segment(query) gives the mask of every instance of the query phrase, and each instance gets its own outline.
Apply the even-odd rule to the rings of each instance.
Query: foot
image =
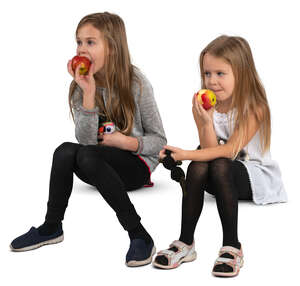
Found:
[[[186,262],[190,262],[195,260],[197,256],[195,249],[195,244],[193,243],[192,245],[188,245],[182,242],[183,241],[176,240],[171,244],[169,249],[163,250],[159,252],[158,253],[153,263],[153,265],[159,268],[168,269],[172,269],[178,267],[181,263]]]
[[[228,246],[224,246],[220,249],[219,256],[214,265],[214,267],[212,273],[213,275],[221,277],[233,277],[238,275],[241,267],[243,266],[243,254],[242,249],[235,248],[235,247]]]
[[[130,267],[133,267],[140,266],[148,264],[152,262],[152,258],[156,250],[153,242],[147,243],[142,239],[134,239],[132,240],[131,240],[129,249],[126,256],[126,265]]]
[[[59,243],[60,242],[64,239],[62,227],[59,228],[54,234],[48,235],[40,235],[40,234],[37,228],[33,227],[31,227],[31,229],[26,233],[18,237],[12,241],[10,247],[12,251],[19,252],[31,250],[38,248],[44,245]]]

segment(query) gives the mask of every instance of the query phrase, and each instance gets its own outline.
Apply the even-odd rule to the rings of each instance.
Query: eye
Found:
[[[91,40],[89,40],[87,41],[88,45],[92,45],[96,43],[95,42]]]
[[[225,74],[222,72],[218,72],[217,75],[219,76],[223,76]]]
[[[79,47],[82,43],[80,40],[77,40],[76,42]]]
[[[206,77],[210,77],[211,73],[210,75],[210,72],[204,72],[204,76]]]

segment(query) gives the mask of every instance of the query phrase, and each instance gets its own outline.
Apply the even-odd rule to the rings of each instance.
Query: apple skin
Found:
[[[216,97],[213,91],[206,89],[201,89],[194,95],[196,95],[198,100],[202,105],[205,110],[208,110],[216,104]]]
[[[81,65],[79,69],[79,74],[82,75],[87,75],[91,64],[90,60],[86,57],[82,56],[74,56],[72,59],[72,68],[75,73],[75,71],[78,65]]]

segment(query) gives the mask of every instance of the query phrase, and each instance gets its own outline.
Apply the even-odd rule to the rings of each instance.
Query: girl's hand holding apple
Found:
[[[93,75],[94,65],[94,64],[89,61],[86,57],[80,57],[76,56],[71,60],[69,60],[68,65],[68,71],[75,81],[83,91],[83,96],[93,97],[95,96],[96,86],[95,80]],[[78,58],[83,58],[86,60],[83,62],[78,60]]]
[[[201,103],[198,98],[198,94],[195,94],[193,98],[193,105],[192,110],[194,119],[197,126],[198,127],[208,125],[213,123],[213,119],[212,119],[214,108],[211,108],[207,110],[204,109]]]

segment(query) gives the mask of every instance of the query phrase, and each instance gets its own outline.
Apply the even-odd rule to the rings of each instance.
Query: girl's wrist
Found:
[[[87,109],[94,109],[95,107],[95,95],[91,94],[88,94],[84,93],[83,96],[83,107]]]
[[[189,160],[189,156],[190,150],[183,150],[182,158],[183,157],[181,160],[181,161],[188,160]]]
[[[209,133],[212,131],[210,130],[214,130],[214,126],[212,122],[207,122],[209,123],[204,124],[202,130],[202,131],[204,134]]]
[[[135,152],[137,151],[139,146],[138,139],[134,137],[123,135],[124,136],[122,142],[123,140],[123,149],[130,151]]]

